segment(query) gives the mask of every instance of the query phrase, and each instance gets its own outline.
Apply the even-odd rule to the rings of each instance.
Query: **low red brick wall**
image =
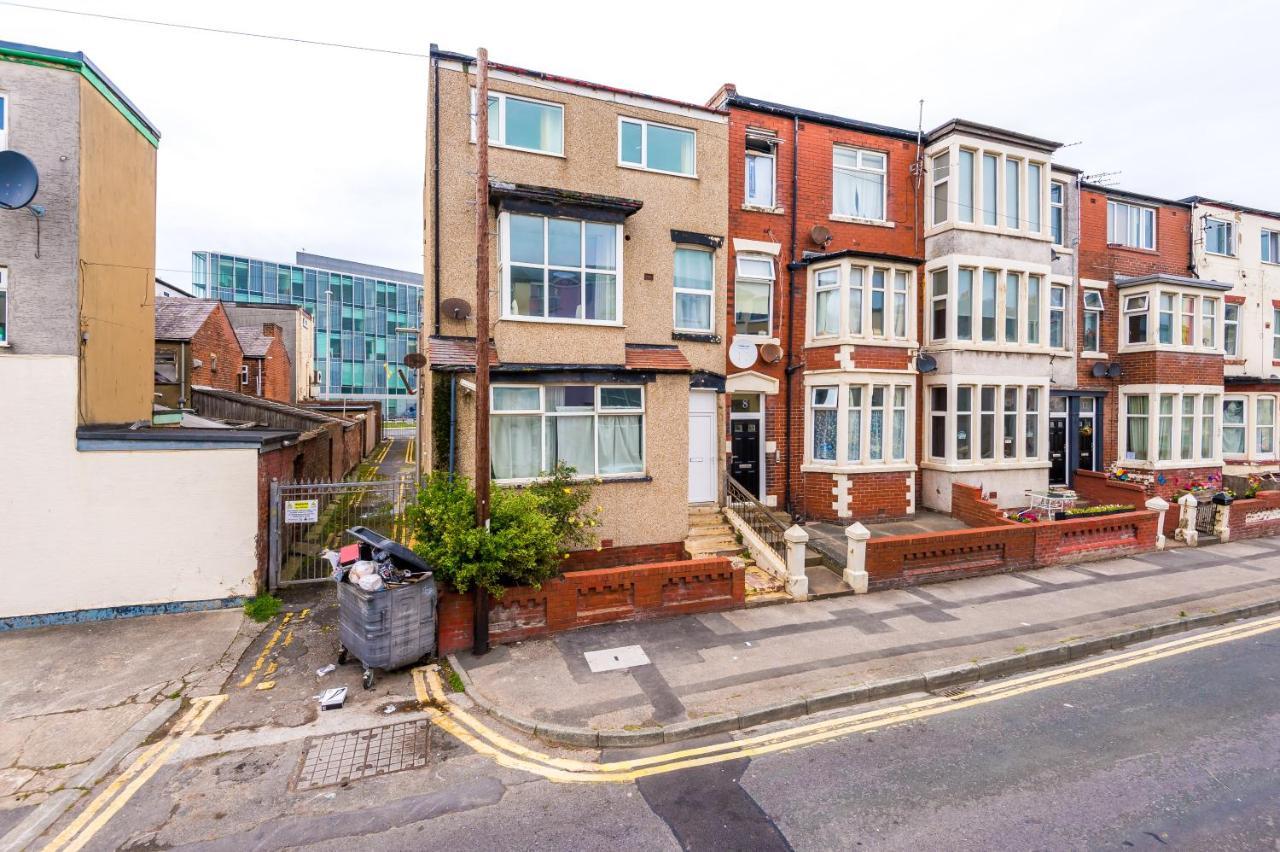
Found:
[[[512,588],[490,604],[490,641],[499,645],[595,624],[731,609],[743,605],[745,598],[744,571],[722,557],[571,572],[548,581],[541,589]],[[473,620],[472,597],[441,589],[439,597],[438,618],[438,653],[444,654],[472,647]]]
[[[1235,500],[1229,507],[1229,538],[1233,541],[1267,536],[1280,535],[1280,491],[1262,491],[1255,498]]]
[[[1127,504],[1142,508],[1148,496],[1144,488],[1139,484],[1112,479],[1105,473],[1086,470],[1076,470],[1073,488],[1079,496],[1099,504]]]
[[[979,487],[952,482],[951,516],[971,527],[999,526],[1015,523],[1006,518],[996,504],[985,499]]]
[[[688,558],[683,541],[667,543],[611,547],[607,543],[600,550],[590,549],[570,552],[568,559],[562,562],[561,570],[566,572],[665,562],[675,562]]]
[[[1044,521],[1029,525],[1035,530],[1035,562],[1039,566],[1109,557],[1155,549],[1157,534],[1158,513],[1141,510],[1097,517],[1086,517],[1060,521]]]

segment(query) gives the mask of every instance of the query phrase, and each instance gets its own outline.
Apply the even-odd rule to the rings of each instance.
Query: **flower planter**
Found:
[[[1054,512],[1054,521],[1086,519],[1105,517],[1111,515],[1130,513],[1136,510],[1132,508],[1125,509],[1115,509],[1099,512],[1082,513],[1070,514],[1065,511],[1058,511]]]

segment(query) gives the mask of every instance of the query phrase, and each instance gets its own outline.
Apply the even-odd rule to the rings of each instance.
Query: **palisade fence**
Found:
[[[331,564],[320,555],[325,549],[335,550],[354,541],[345,531],[352,526],[366,526],[395,540],[405,542],[404,509],[416,494],[417,486],[413,473],[409,473],[385,480],[282,483],[272,480],[269,525],[270,588],[329,580],[332,572]]]
[[[775,511],[771,510],[763,504],[742,485],[730,476],[726,475],[724,479],[724,507],[731,510],[761,539],[772,549],[785,564],[787,547],[784,537],[787,526]]]

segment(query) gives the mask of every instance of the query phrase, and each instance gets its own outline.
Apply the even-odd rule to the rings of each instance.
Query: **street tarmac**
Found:
[[[425,711],[394,716],[386,725],[413,720],[426,729],[414,767],[344,782],[311,784],[304,775],[305,757],[340,720],[321,730],[221,727],[214,707],[205,723],[197,709],[147,747],[168,759],[143,765],[148,777],[123,802],[118,792],[98,806],[95,821],[82,818],[120,778],[108,778],[43,839],[64,838],[53,849],[603,849],[1270,849],[1277,848],[1280,792],[1280,619],[1262,619],[1199,632],[1015,679],[978,685],[952,695],[922,695],[650,750],[557,750],[503,731],[438,697],[439,679],[431,670],[414,674]],[[626,766],[635,778],[582,778],[601,764]],[[382,760],[370,751],[356,761]],[[556,779],[547,767],[573,775]]]

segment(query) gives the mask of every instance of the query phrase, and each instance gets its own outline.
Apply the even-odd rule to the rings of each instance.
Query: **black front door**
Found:
[[[760,422],[756,419],[736,419],[731,421],[731,450],[732,456],[730,476],[758,498],[760,494]]]
[[[1067,419],[1063,417],[1051,417],[1049,421],[1049,452],[1050,466],[1049,479],[1051,485],[1065,485],[1067,481]]]
[[[1094,447],[1095,443],[1093,422],[1092,418],[1080,418],[1078,425],[1078,447],[1079,459],[1078,468],[1092,471],[1097,469],[1095,464]]]

